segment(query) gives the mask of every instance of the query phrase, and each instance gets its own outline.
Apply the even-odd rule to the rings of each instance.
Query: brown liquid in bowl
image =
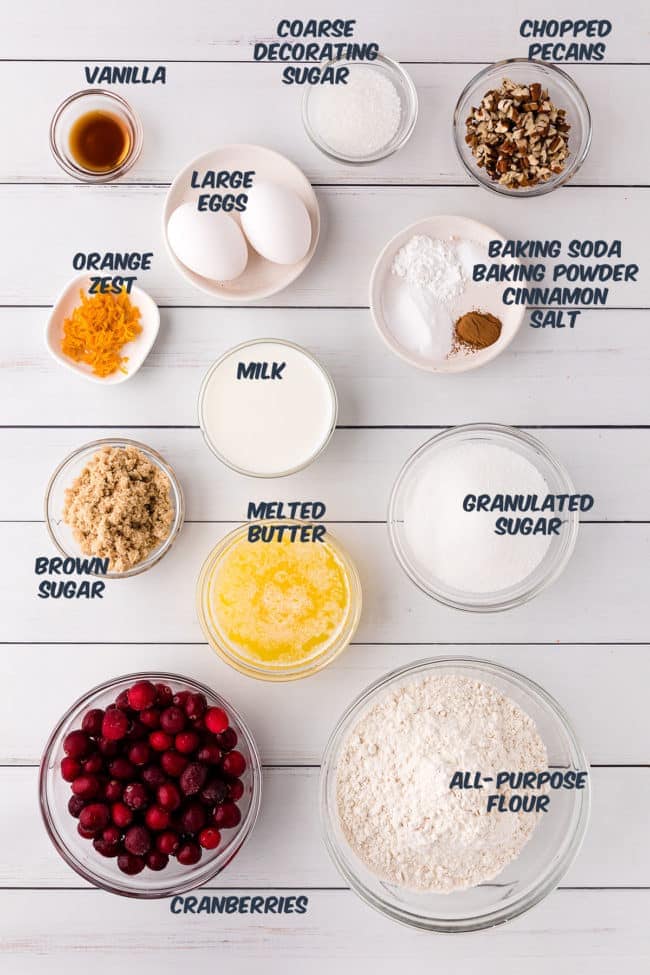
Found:
[[[116,169],[127,157],[131,149],[131,134],[125,122],[116,115],[102,110],[94,110],[84,114],[77,119],[70,130],[69,145],[71,154],[79,167],[90,172],[105,173]]]

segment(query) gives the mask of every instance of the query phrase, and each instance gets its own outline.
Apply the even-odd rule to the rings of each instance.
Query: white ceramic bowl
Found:
[[[317,246],[320,230],[320,213],[316,195],[308,179],[296,165],[282,155],[262,146],[234,143],[203,154],[186,165],[173,181],[166,198],[163,211],[163,238],[172,263],[191,284],[203,292],[228,302],[244,302],[262,299],[281,291],[298,278],[311,261]],[[191,187],[190,181],[193,170],[228,170],[255,171],[255,179],[276,183],[296,193],[301,199],[309,214],[312,230],[311,244],[305,256],[297,264],[283,265],[268,261],[256,252],[247,240],[249,254],[247,266],[240,276],[230,281],[216,281],[195,273],[178,259],[168,240],[167,225],[171,214],[183,203],[194,202],[201,191]],[[240,225],[239,214],[233,210],[228,215]]]
[[[152,347],[159,331],[160,319],[158,307],[150,296],[139,287],[133,286],[129,295],[131,302],[139,308],[141,313],[140,324],[143,330],[136,339],[124,345],[121,353],[128,357],[126,374],[117,369],[112,375],[104,377],[96,376],[89,365],[75,362],[61,351],[64,321],[80,303],[80,291],[87,291],[91,284],[91,277],[85,274],[77,277],[69,282],[56,300],[47,322],[45,339],[48,350],[55,360],[73,372],[93,382],[109,385],[119,384],[133,377],[141,367]]]
[[[438,215],[420,220],[401,231],[386,244],[375,263],[370,282],[370,307],[374,322],[383,340],[395,354],[410,364],[427,371],[437,373],[459,373],[478,368],[500,355],[514,338],[526,315],[526,307],[517,305],[504,305],[501,300],[504,285],[496,283],[483,284],[470,282],[461,296],[451,307],[454,319],[476,308],[500,318],[502,329],[499,339],[487,348],[467,353],[462,351],[447,358],[430,358],[400,342],[390,324],[389,289],[406,284],[390,271],[396,253],[415,235],[424,235],[445,241],[454,238],[470,241],[487,246],[490,240],[504,240],[503,236],[493,229],[477,221],[459,216]],[[518,259],[508,259],[507,264],[519,264]],[[494,261],[486,256],[486,264]]]

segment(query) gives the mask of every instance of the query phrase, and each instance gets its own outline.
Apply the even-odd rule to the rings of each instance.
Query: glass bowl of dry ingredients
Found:
[[[215,546],[203,565],[197,584],[197,611],[205,637],[222,659],[241,673],[266,681],[289,681],[312,675],[331,663],[350,643],[360,619],[362,600],[361,585],[356,567],[343,547],[325,526],[304,521],[270,519],[248,523],[231,532]]]
[[[513,197],[532,197],[546,194],[571,179],[583,164],[590,148],[592,136],[591,114],[582,91],[565,71],[551,64],[531,59],[509,59],[488,66],[471,79],[461,93],[454,112],[453,131],[456,148],[463,166],[472,179],[494,192]]]
[[[442,604],[458,609],[476,612],[493,612],[514,608],[535,597],[560,576],[573,553],[579,528],[579,510],[568,510],[569,501],[561,502],[562,510],[540,509],[550,495],[574,497],[573,506],[579,503],[569,474],[541,442],[517,429],[485,423],[455,427],[433,437],[412,454],[399,473],[389,501],[388,526],[393,550],[404,571],[421,590]]]
[[[110,892],[136,898],[161,898],[185,892],[211,880],[232,861],[252,832],[260,808],[262,788],[261,765],[257,747],[245,720],[226,699],[192,678],[169,673],[136,673],[113,679],[94,687],[68,707],[49,737],[40,766],[39,785],[40,808],[46,830],[59,855],[85,880]]]
[[[307,86],[303,101],[303,122],[307,135],[315,146],[331,159],[348,164],[367,164],[386,158],[404,146],[414,130],[418,114],[418,100],[417,91],[409,75],[399,63],[380,53],[374,61],[358,61],[336,60],[327,65],[335,70],[347,69],[349,73],[345,83]]]
[[[57,109],[52,120],[50,130],[50,148],[58,165],[67,173],[80,181],[92,183],[106,182],[124,175],[138,159],[143,146],[143,132],[140,120],[126,100],[115,93],[99,89],[86,89],[69,96]]]
[[[366,903],[393,919],[428,931],[466,932],[495,926],[520,915],[548,895],[559,883],[579,851],[587,827],[590,805],[589,771],[586,756],[564,711],[544,689],[520,674],[490,662],[468,658],[432,658],[396,670],[369,686],[347,709],[334,729],[324,754],[321,775],[321,819],[326,848],[343,877]],[[484,780],[502,772],[513,776],[498,788]],[[531,787],[524,789],[515,777],[522,771],[534,776]],[[480,772],[483,789],[469,788]],[[539,775],[554,776],[553,782],[539,783]]]
[[[183,491],[174,470],[158,452],[140,442],[118,438],[104,438],[81,446],[62,461],[51,476],[45,494],[45,518],[51,540],[64,558],[86,560],[89,573],[112,579],[120,579],[140,574],[153,566],[167,554],[182,529],[185,509]],[[109,559],[107,571],[103,573],[95,559]]]

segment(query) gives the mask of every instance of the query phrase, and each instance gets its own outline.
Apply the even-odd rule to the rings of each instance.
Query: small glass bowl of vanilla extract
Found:
[[[128,171],[140,155],[143,139],[140,120],[125,99],[114,93],[98,89],[87,89],[71,95],[57,109],[53,117],[50,129],[50,144],[53,155],[61,168],[76,179],[86,182],[106,182],[117,178]]]

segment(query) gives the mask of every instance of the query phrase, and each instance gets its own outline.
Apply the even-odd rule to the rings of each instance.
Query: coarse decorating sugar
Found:
[[[379,69],[363,64],[351,64],[347,84],[324,85],[312,91],[310,103],[310,121],[320,140],[336,154],[349,158],[362,158],[377,153],[391,142],[399,128],[402,112],[400,96],[393,82]]]

